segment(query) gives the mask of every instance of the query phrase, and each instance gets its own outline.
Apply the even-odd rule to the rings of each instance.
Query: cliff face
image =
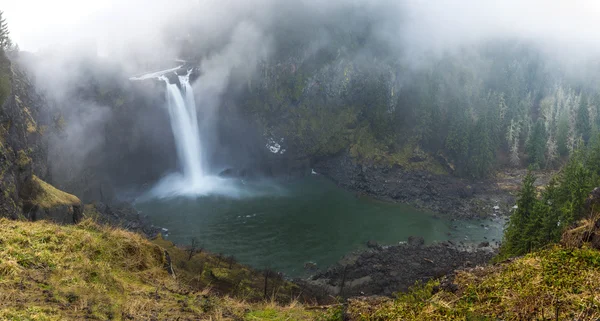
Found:
[[[47,155],[47,145],[43,136],[53,129],[52,119],[45,99],[37,93],[26,73],[17,65],[13,63],[0,52],[0,77],[4,80],[3,99],[0,110],[0,216],[13,218],[44,219],[51,219],[66,223],[76,222],[82,214],[82,207],[78,197],[60,191],[43,181],[50,179],[46,161]]]

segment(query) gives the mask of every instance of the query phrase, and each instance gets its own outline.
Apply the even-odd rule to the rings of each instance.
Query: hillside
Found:
[[[454,274],[442,279],[415,286],[409,293],[399,295],[395,300],[385,298],[362,298],[350,300],[347,309],[350,320],[539,320],[597,320],[600,316],[599,287],[597,281],[600,276],[600,252],[597,247],[598,225],[587,219],[579,227],[564,234],[562,244],[549,246],[548,248],[497,264],[458,271]]]
[[[98,225],[88,218],[77,225],[63,226],[43,221],[29,222],[0,219],[0,320],[81,320],[85,319],[114,320],[314,320],[314,314],[302,308],[295,299],[300,297],[300,293],[290,296],[294,291],[293,284],[274,278],[268,283],[269,300],[262,301],[264,279],[262,275],[236,263],[227,261],[206,253],[197,253],[188,262],[187,253],[173,247],[169,242],[159,239],[153,243],[137,234]],[[276,301],[286,301],[281,306]]]
[[[493,265],[462,270],[444,278],[419,285],[393,299],[382,297],[352,298],[343,304],[335,304],[326,309],[300,305],[296,299],[300,296],[289,296],[296,286],[287,282],[269,283],[269,292],[275,294],[273,299],[262,301],[262,275],[236,263],[227,261],[207,253],[197,253],[188,261],[186,252],[159,238],[151,242],[136,234],[98,225],[89,219],[73,226],[62,226],[46,222],[25,222],[0,219],[0,252],[0,320],[81,320],[85,319],[148,320],[342,320],[344,315],[350,320],[518,320],[535,318],[541,320],[594,320],[600,317],[597,280],[600,276],[600,251],[592,247],[597,241],[598,228],[591,220],[565,234],[562,243],[528,255]],[[201,264],[203,269],[190,278]],[[169,266],[166,252],[172,261]]]

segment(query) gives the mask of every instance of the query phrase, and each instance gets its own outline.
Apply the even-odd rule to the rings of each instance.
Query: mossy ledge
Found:
[[[33,175],[32,179],[33,187],[33,193],[34,199],[31,200],[31,203],[39,206],[43,208],[50,208],[58,206],[67,205],[77,205],[82,204],[78,197],[60,190],[49,184],[37,177],[38,176]]]
[[[23,200],[23,211],[25,215],[29,220],[34,221],[44,219],[52,220],[58,223],[76,223],[83,217],[83,206],[79,198],[71,194],[62,191],[47,183],[33,174],[30,179],[26,181],[19,194]]]

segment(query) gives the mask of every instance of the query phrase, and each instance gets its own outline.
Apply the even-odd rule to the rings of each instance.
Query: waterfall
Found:
[[[179,161],[181,165],[183,178],[187,183],[193,186],[198,186],[205,175],[205,169],[203,168],[202,153],[194,93],[189,81],[190,70],[186,76],[178,76],[181,85],[181,89],[175,84],[171,84],[165,76],[160,77],[166,82],[166,96],[167,106],[170,118],[171,126],[176,146]]]
[[[272,194],[280,191],[269,183],[258,183],[251,187],[240,180],[224,178],[210,173],[206,161],[205,148],[202,144],[193,88],[190,83],[191,70],[185,75],[177,75],[180,85],[171,83],[165,75],[175,72],[177,68],[154,72],[129,79],[133,81],[142,81],[148,79],[158,79],[165,82],[166,90],[166,106],[174,139],[180,170],[166,176],[149,190],[145,195],[139,197],[138,200],[153,198],[166,198],[183,196],[190,197],[199,197],[209,195],[215,195],[238,198]]]

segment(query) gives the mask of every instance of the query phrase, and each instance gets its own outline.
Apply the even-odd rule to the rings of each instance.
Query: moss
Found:
[[[27,116],[26,123],[26,129],[29,134],[37,132],[38,130],[37,124],[30,111],[28,107],[24,106],[22,106],[22,110],[24,111]],[[21,105],[23,104],[20,99],[16,95],[19,104]]]
[[[17,153],[17,165],[18,165],[20,169],[24,169],[28,167],[31,163],[32,161],[31,156],[30,158],[25,150],[19,150]]]
[[[291,305],[287,307],[280,307],[275,305],[271,305],[262,309],[250,312],[245,315],[244,320],[249,321],[285,321],[290,320],[301,321],[305,320],[307,321],[311,320],[315,320],[316,315],[304,309],[300,306],[295,305]]]
[[[34,198],[30,202],[43,208],[50,208],[63,205],[77,205],[82,202],[75,196],[62,191],[47,183],[37,177],[38,176],[33,175],[32,180],[33,190],[33,194]]]
[[[348,310],[352,320],[527,320],[537,319],[542,320],[569,319],[578,314],[579,319],[594,320],[600,317],[600,302],[596,299],[599,289],[596,281],[600,276],[600,252],[589,248],[567,249],[559,246],[555,247],[531,254],[508,263],[458,272],[454,281],[459,288],[455,293],[443,291],[435,293],[433,289],[440,284],[434,281],[416,287],[409,293],[400,295],[396,300],[385,300],[374,304],[358,300],[352,301]]]

